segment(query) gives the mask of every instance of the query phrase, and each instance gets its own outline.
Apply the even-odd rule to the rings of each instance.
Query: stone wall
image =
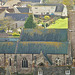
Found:
[[[66,63],[67,58],[69,58],[69,56],[68,55],[58,54],[47,54],[48,58],[52,61],[53,65],[56,65],[56,59],[59,58],[60,60],[60,65],[67,65],[67,61]],[[68,65],[70,65],[70,60],[69,63]]]
[[[71,10],[70,12],[69,10],[69,39],[72,45],[71,49],[72,47],[72,54],[75,59],[75,10]]]
[[[14,73],[15,71],[15,70],[20,73],[31,73],[32,71],[32,54],[17,54],[17,68],[16,70],[14,64],[15,66],[15,61],[14,60],[15,54],[6,54],[6,59],[5,57],[6,61],[5,66],[7,66],[8,64],[10,71],[10,72]],[[28,60],[28,67],[26,68],[22,68],[22,61],[24,57]],[[0,63],[1,65],[0,66],[4,66],[4,54],[0,54],[1,59],[0,57],[1,61],[0,59],[1,62]],[[11,60],[11,67],[10,64],[10,58]]]

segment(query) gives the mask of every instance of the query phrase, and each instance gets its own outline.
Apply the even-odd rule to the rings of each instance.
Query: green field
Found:
[[[48,29],[53,29],[51,28],[56,29],[68,29],[68,18],[63,19],[61,18],[57,20],[56,20],[54,24],[51,24],[51,25],[46,28]]]

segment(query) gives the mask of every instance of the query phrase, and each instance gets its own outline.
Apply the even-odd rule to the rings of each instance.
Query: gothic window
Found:
[[[69,64],[69,59],[68,57],[66,61],[67,65]]]
[[[40,62],[42,63],[37,64],[40,66],[44,66],[44,63]]]
[[[25,58],[23,58],[22,63],[22,68],[27,68],[28,66],[28,60]]]
[[[9,60],[9,66],[11,66],[11,57]]]
[[[17,61],[17,55],[14,56],[14,61]]]

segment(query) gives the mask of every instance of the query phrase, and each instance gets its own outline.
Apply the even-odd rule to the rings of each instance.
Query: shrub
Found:
[[[46,20],[50,19],[50,17],[48,16],[44,16],[45,21]]]
[[[20,34],[15,32],[11,34],[14,36],[20,36]]]

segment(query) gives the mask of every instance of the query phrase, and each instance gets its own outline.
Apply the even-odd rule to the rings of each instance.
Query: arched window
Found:
[[[42,62],[37,65],[39,66],[45,66],[44,63],[43,64]]]
[[[22,68],[27,68],[28,66],[28,60],[25,58],[23,58],[22,63]]]
[[[11,57],[9,60],[9,66],[11,66]]]

